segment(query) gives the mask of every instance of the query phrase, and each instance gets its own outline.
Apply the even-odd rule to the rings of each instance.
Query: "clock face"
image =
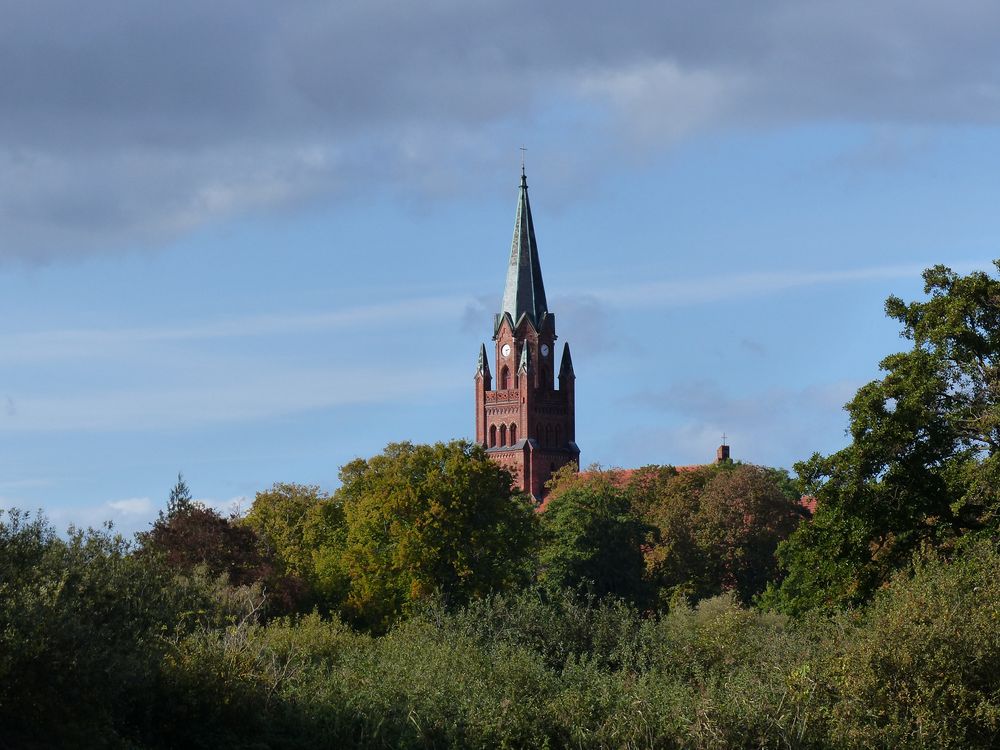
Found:
[[[541,353],[543,357],[547,357],[549,353],[549,348],[547,344],[542,344],[540,348]]]
[[[509,344],[504,344],[501,350],[501,355],[505,357],[509,356],[510,352],[511,352],[511,348]]]

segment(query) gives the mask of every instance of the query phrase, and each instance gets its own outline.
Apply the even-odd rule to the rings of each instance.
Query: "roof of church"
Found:
[[[509,313],[514,324],[517,324],[523,314],[527,315],[533,325],[538,326],[543,314],[548,312],[537,247],[527,190],[526,176],[522,167],[522,172],[512,245],[501,311],[501,315]]]

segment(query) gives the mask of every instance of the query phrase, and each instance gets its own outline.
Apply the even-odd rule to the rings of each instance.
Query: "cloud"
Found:
[[[838,270],[803,271],[790,270],[757,272],[714,276],[697,279],[662,280],[594,289],[588,292],[600,300],[626,307],[680,307],[757,296],[764,296],[791,289],[821,285],[853,283],[884,279],[911,279],[919,276],[930,264],[876,267]],[[985,267],[989,264],[963,264],[951,264],[956,270],[968,267]]]
[[[10,479],[0,480],[0,488],[5,488],[9,489],[18,488],[35,488],[52,486],[56,481],[50,477],[44,478],[32,478]]]
[[[117,352],[133,353],[136,345],[270,336],[353,328],[361,329],[458,317],[462,333],[481,332],[483,320],[491,318],[496,297],[481,294],[471,299],[458,295],[406,299],[387,303],[290,314],[263,314],[205,320],[179,325],[105,329],[73,329],[0,333],[0,363],[8,364],[65,359],[85,360],[98,354],[105,359]],[[597,353],[614,350],[623,344],[610,330],[609,309],[619,307],[682,307],[752,296],[764,296],[795,288],[829,284],[846,284],[874,280],[918,277],[929,264],[913,265],[813,271],[788,270],[653,281],[600,288],[580,288],[555,298],[553,306],[571,328],[566,330],[577,344]],[[959,271],[988,267],[989,263],[958,263],[951,266]],[[12,397],[6,397],[6,416],[14,417],[18,410]],[[751,351],[759,351],[759,342],[745,340],[740,344]],[[635,349],[639,342],[628,342]]]
[[[212,510],[225,517],[234,516],[242,516],[247,512],[253,500],[244,495],[239,495],[230,498],[221,500],[210,498],[195,498],[194,502]]]
[[[827,452],[841,447],[846,417],[842,409],[861,383],[845,381],[823,383],[800,387],[775,387],[754,392],[735,391],[711,379],[701,379],[671,384],[664,388],[637,392],[623,401],[647,414],[660,415],[655,426],[636,426],[624,437],[631,452],[647,461],[681,463],[704,463],[711,459],[723,433],[728,435],[734,458],[757,463],[780,462],[790,456],[805,458],[814,451]]]
[[[11,363],[60,359],[86,359],[97,353],[104,357],[117,351],[132,352],[135,345],[270,336],[361,327],[376,328],[380,326],[422,322],[460,314],[468,298],[443,296],[409,299],[386,303],[292,314],[263,314],[198,321],[189,324],[157,327],[93,329],[77,329],[0,333],[0,363]],[[13,416],[13,402],[8,396],[8,416]]]
[[[740,339],[739,344],[740,348],[753,355],[760,357],[765,357],[768,353],[768,347],[762,342],[754,338],[745,337]]]
[[[794,414],[804,407],[838,411],[853,395],[859,384],[846,381],[807,386],[800,389],[776,388],[736,399],[723,389],[714,379],[703,379],[673,384],[662,390],[649,390],[640,392],[631,397],[631,401],[645,408],[654,408],[683,416],[701,417],[707,420],[722,423],[729,420],[742,424],[755,424],[765,420],[767,416],[782,412]]]
[[[460,318],[460,330],[464,333],[474,334],[483,332],[483,322],[489,320],[499,309],[501,301],[498,295],[481,294],[467,302]]]
[[[641,353],[643,349],[642,344],[629,334],[619,334],[612,322],[611,303],[588,292],[557,296],[554,307],[559,311],[557,319],[566,323],[560,323],[560,336],[577,350],[582,350],[594,355],[599,355],[620,350],[624,347],[635,353]]]
[[[156,505],[149,497],[133,497],[81,505],[47,505],[43,513],[59,533],[63,532],[71,525],[80,528],[100,528],[109,522],[113,525],[114,530],[126,536],[139,531],[147,530],[155,517]],[[24,502],[14,504],[24,508]]]
[[[194,373],[196,381],[178,384],[150,385],[104,390],[88,390],[67,394],[23,395],[17,418],[0,419],[0,432],[141,430],[166,429],[218,423],[247,421],[307,411],[357,404],[390,402],[412,396],[414,382],[422,382],[421,393],[448,392],[464,381],[449,369],[398,372],[372,368],[344,368],[336,369],[278,368],[256,372],[243,372],[220,370]]]
[[[739,74],[700,70],[684,70],[671,60],[655,60],[628,67],[610,69],[585,76],[579,85],[580,92],[588,99],[602,101],[611,105],[620,130],[638,146],[662,145],[681,138],[723,119],[725,114],[737,106],[745,83]]]
[[[142,497],[140,498],[131,498],[106,502],[107,507],[112,510],[124,515],[147,515],[151,513],[153,509],[153,504],[149,497]]]
[[[83,505],[63,506],[57,505],[46,508],[44,514],[60,533],[71,525],[81,528],[99,528],[108,522],[112,523],[115,531],[127,536],[133,533],[147,530],[156,519],[160,504],[147,497],[135,497]],[[196,498],[196,502],[217,512],[224,517],[245,513],[249,506],[248,497],[240,495],[228,499]],[[24,502],[0,498],[0,506],[24,507]]]
[[[311,201],[384,188],[409,194],[463,193],[502,162],[520,133],[568,106],[580,110],[572,136],[552,146],[551,163],[572,162],[582,137],[600,138],[610,159],[623,148],[645,151],[668,147],[680,138],[719,127],[816,122],[995,125],[1000,119],[999,46],[1000,7],[978,0],[959,0],[946,6],[928,0],[823,4],[773,0],[756,3],[642,2],[623,8],[593,1],[495,4],[437,0],[413,5],[376,1],[273,3],[256,0],[154,3],[149,0],[108,0],[96,8],[68,0],[40,0],[34,3],[5,3],[0,50],[0,259],[41,260],[148,245],[229,216],[291,209]]]

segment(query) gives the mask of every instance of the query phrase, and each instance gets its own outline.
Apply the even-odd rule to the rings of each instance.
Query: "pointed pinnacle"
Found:
[[[564,346],[560,369],[559,376],[561,378],[568,376],[575,377],[568,341]]]
[[[485,344],[481,344],[481,348],[478,357],[477,369],[476,373],[482,375],[486,378],[490,378],[489,364]]]

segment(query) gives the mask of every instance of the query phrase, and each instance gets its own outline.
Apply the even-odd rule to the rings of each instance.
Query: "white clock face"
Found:
[[[542,344],[540,348],[541,353],[543,357],[547,357],[549,353],[549,348],[547,344]]]
[[[509,344],[504,344],[501,350],[501,355],[505,357],[509,356],[510,352],[511,352],[511,348]]]

